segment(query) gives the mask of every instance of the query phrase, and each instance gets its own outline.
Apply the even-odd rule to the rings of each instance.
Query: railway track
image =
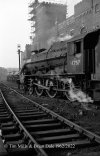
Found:
[[[100,136],[97,135],[88,131],[74,123],[64,118],[50,110],[27,98],[22,95],[16,91],[2,84],[0,84],[0,116],[1,132],[1,136],[4,143],[4,146],[7,152],[7,156],[9,154],[19,155],[17,154],[38,155],[44,156],[51,155],[49,156],[63,155],[63,151],[67,154],[70,150],[71,151],[77,150],[84,147],[99,146],[100,144]]]

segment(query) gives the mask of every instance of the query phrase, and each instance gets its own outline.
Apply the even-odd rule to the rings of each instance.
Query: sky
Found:
[[[0,67],[4,67],[8,68],[9,67],[14,68],[18,68],[18,60],[17,45],[20,44],[21,46],[21,50],[24,51],[25,47],[25,45],[30,43],[30,38],[31,26],[29,20],[28,22],[29,14],[29,9],[28,7],[30,0],[0,0]],[[81,0],[67,0],[68,8],[69,15],[73,14],[73,5]],[[57,0],[63,2],[65,3],[67,1],[65,0]]]

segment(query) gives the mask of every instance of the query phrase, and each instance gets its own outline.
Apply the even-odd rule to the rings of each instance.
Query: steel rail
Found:
[[[68,125],[72,128],[76,130],[80,133],[86,135],[89,139],[90,137],[91,142],[93,140],[100,144],[100,136],[92,132],[87,130],[80,126],[67,119],[66,119],[63,117],[59,115],[51,110],[48,110],[50,109],[43,107],[45,106],[42,106],[38,103],[26,97],[18,92],[12,88],[11,87],[12,90],[21,96],[34,104],[35,104],[35,106],[40,108],[51,115],[55,118],[58,119],[64,123]],[[5,86],[7,86],[6,84]]]
[[[4,101],[7,106],[7,107],[10,111],[12,114],[14,118],[18,123],[20,126],[23,131],[24,129],[24,131],[27,137],[28,136],[32,142],[36,145],[39,145],[36,141],[30,134],[23,125],[13,111],[7,102],[0,88],[0,92]],[[37,152],[41,154],[41,156],[47,156],[47,155],[43,149],[41,148],[36,148]]]

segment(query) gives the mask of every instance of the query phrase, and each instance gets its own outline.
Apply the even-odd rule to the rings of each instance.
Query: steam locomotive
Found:
[[[85,92],[89,94],[94,100],[100,100],[100,29],[87,33],[81,34],[72,38],[68,40],[54,42],[48,50],[44,49],[38,50],[40,51],[35,51],[35,54],[31,56],[31,62],[29,63],[24,64],[24,65],[21,70],[20,75],[20,82],[23,87],[31,94],[35,91],[38,96],[42,95],[44,91],[47,93],[50,98],[54,98],[57,94],[58,93],[62,93],[70,100],[72,100],[68,93],[70,81],[69,83],[70,78],[74,84],[76,88],[80,88]]]

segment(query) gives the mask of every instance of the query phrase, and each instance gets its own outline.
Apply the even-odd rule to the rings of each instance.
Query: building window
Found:
[[[73,36],[74,34],[74,29],[71,29],[70,31],[70,35]]]
[[[100,11],[100,4],[96,4],[95,7],[95,11],[96,13]]]
[[[81,29],[80,30],[81,35],[82,34],[87,32],[87,28],[84,26],[83,25]]]

